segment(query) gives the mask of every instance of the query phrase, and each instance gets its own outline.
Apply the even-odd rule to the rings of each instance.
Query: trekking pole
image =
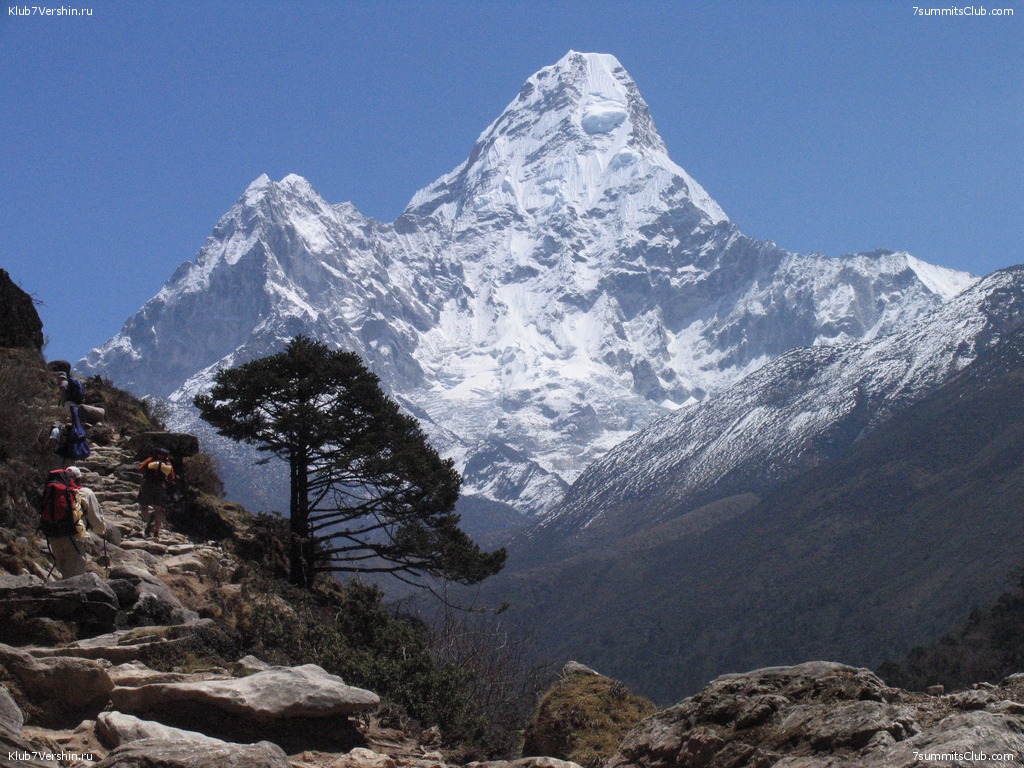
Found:
[[[48,582],[56,566],[56,560],[53,554],[49,539],[47,539],[47,549],[50,556],[53,561],[50,569],[47,573],[45,579],[44,577],[44,582]]]

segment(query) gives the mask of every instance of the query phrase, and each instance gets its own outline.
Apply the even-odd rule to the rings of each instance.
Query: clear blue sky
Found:
[[[303,174],[330,203],[350,200],[365,214],[392,221],[416,191],[465,159],[475,139],[515,96],[526,77],[572,50],[614,53],[638,83],[673,158],[706,188],[743,232],[797,251],[833,254],[880,248],[907,249],[922,259],[982,274],[1024,260],[1024,0],[986,0],[967,7],[990,10],[989,16],[915,17],[914,2],[952,7],[950,1],[850,2],[558,2],[428,2],[122,2],[65,0],[67,8],[92,8],[88,17],[13,16],[0,10],[0,265],[39,300],[49,342],[47,356],[75,359],[106,340],[198,250],[219,218],[257,175]],[[1012,8],[1014,16],[991,16],[994,8]]]

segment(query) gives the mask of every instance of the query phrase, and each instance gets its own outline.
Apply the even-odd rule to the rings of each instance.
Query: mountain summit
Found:
[[[695,207],[712,225],[728,220],[721,208],[684,170],[672,162],[635,83],[615,57],[604,54],[587,54],[570,51],[560,62],[533,75],[501,116],[479,137],[466,163],[415,195],[405,214],[434,216],[452,226],[482,210],[489,216],[500,210],[519,220],[588,211],[610,203],[620,208],[624,223],[640,227],[651,212],[669,202],[673,207]]]
[[[700,185],[671,160],[634,81],[613,56],[571,52],[556,64],[531,76],[501,116],[482,133],[464,163],[415,195],[404,213],[392,224],[370,220],[348,204],[330,205],[301,177],[258,178],[219,222],[205,245],[115,337],[82,360],[84,370],[105,374],[136,392],[170,398],[178,427],[198,429],[190,398],[209,385],[214,370],[278,351],[299,332],[360,353],[394,397],[421,420],[440,451],[455,459],[466,478],[463,492],[534,514],[549,508],[589,463],[660,415],[703,399],[792,348],[871,338],[906,326],[971,283],[973,277],[888,251],[839,257],[792,254],[742,235]]]

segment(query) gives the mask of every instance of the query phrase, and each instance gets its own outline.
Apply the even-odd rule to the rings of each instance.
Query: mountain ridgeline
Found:
[[[192,398],[208,389],[217,370],[280,351],[297,333],[358,353],[463,475],[464,528],[497,543],[518,528],[505,572],[485,583],[484,592],[535,630],[543,656],[582,659],[668,704],[721,673],[817,658],[874,665],[933,639],[1004,590],[1020,558],[1024,411],[1021,405],[1024,268],[1005,269],[981,279],[888,250],[837,257],[792,253],[743,235],[703,188],[671,159],[634,81],[612,56],[572,52],[532,76],[498,119],[481,133],[464,163],[415,195],[395,222],[371,221],[348,204],[329,205],[299,176],[256,179],[217,225],[206,244],[114,337],[79,364],[139,392],[168,399],[175,428],[200,433],[236,482],[227,492],[258,508],[283,508],[280,480],[269,465],[253,487],[248,449],[221,441],[197,419]]]
[[[923,263],[908,254],[883,251],[834,258],[793,254],[743,235],[700,185],[671,160],[636,84],[612,55],[572,53],[532,76],[498,119],[481,134],[463,164],[416,194],[403,214],[391,224],[368,219],[348,204],[329,205],[299,176],[255,180],[215,228],[204,247],[109,341],[80,364],[137,392],[170,399],[174,425],[212,438],[195,417],[191,398],[209,387],[214,370],[278,351],[298,332],[361,355],[390,393],[424,424],[436,447],[465,472],[464,497],[479,500],[469,510],[487,510],[519,523],[551,509],[588,465],[621,441],[672,410],[701,401],[790,349],[868,339],[908,327],[972,282],[972,276]],[[265,493],[237,481],[228,491],[259,508],[282,507],[270,479]],[[252,460],[243,450],[222,444],[214,450],[231,464]]]
[[[549,654],[573,653],[607,669],[657,700],[669,701],[725,671],[823,658],[874,666],[935,638],[1004,591],[1021,565],[1020,544],[1024,534],[1024,397],[1024,266],[995,272],[906,333],[826,351],[802,350],[782,357],[715,398],[666,419],[621,446],[589,469],[554,516],[512,547],[513,570],[492,586],[530,626],[558,628],[540,634]],[[786,446],[796,426],[816,418],[811,402],[830,413],[825,429],[801,428],[798,450]],[[706,455],[726,457],[704,476],[695,469]],[[718,441],[734,442],[745,450],[724,451]],[[615,468],[628,455],[629,475]],[[587,518],[562,521],[586,509]]]

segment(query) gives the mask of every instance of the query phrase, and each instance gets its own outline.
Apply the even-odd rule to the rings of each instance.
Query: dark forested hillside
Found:
[[[1006,589],[1019,562],[1024,536],[1024,345],[1020,327],[1008,331],[947,385],[859,440],[845,457],[822,464],[758,499],[750,495],[725,499],[572,560],[515,575],[507,594],[533,625],[556,627],[543,636],[552,652],[573,653],[664,703],[678,699],[722,672],[822,658],[856,664],[875,664],[939,636]]]

